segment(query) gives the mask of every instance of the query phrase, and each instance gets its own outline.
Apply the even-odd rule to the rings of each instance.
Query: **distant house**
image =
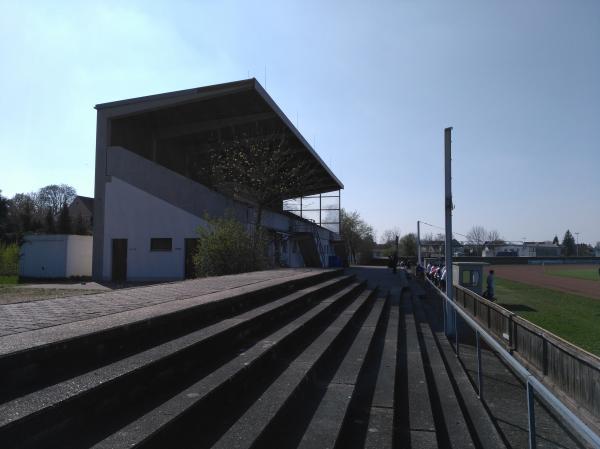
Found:
[[[484,242],[484,248],[482,252],[482,257],[519,257],[522,247],[522,243],[512,243],[508,242],[504,243]]]
[[[522,250],[521,256],[532,257],[557,257],[561,255],[561,246],[553,243],[549,241],[543,242],[524,242]]]
[[[72,202],[69,207],[69,214],[71,219],[74,226],[77,222],[79,215],[81,215],[84,223],[90,232],[93,228],[93,221],[94,199],[89,197],[81,196],[76,196]]]
[[[421,241],[421,258],[432,258],[441,257],[444,255],[445,247],[445,240],[428,240],[424,241]]]
[[[525,242],[519,243],[509,242],[501,243],[485,242],[482,257],[556,257],[560,256],[562,247],[546,240],[545,242]]]
[[[373,259],[387,259],[389,254],[390,254],[390,248],[393,247],[389,244],[377,244],[373,247],[372,254]]]
[[[421,243],[421,258],[440,258],[444,256],[445,252],[445,240],[422,240]],[[452,244],[452,252],[454,256],[460,256],[464,255],[464,246],[457,240],[453,239]]]

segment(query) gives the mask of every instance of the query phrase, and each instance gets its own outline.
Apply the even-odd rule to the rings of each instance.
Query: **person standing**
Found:
[[[495,283],[494,274],[494,270],[490,270],[488,275],[487,278],[487,299],[489,300],[493,300],[494,298],[494,289]]]

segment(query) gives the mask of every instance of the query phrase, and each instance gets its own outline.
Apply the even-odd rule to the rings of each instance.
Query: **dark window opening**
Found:
[[[152,251],[172,251],[172,238],[151,238],[151,242],[150,249]]]

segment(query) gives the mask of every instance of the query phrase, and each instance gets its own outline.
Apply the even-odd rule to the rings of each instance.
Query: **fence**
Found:
[[[510,352],[540,379],[551,386],[553,391],[573,409],[577,410],[580,415],[593,426],[597,433],[600,429],[600,359],[589,353],[520,317],[498,305],[461,286],[454,286],[454,298],[477,322],[497,339]]]
[[[455,320],[460,316],[465,324],[469,326],[475,333],[476,338],[477,360],[478,396],[483,399],[482,367],[481,360],[480,340],[483,339],[500,358],[526,383],[528,418],[529,449],[536,449],[536,432],[534,398],[536,394],[556,413],[562,418],[563,422],[595,448],[600,448],[600,436],[574,413],[551,391],[545,386],[545,382],[539,380],[522,364],[505,348],[506,343],[501,344],[496,337],[480,324],[481,318],[474,318],[458,304],[458,300],[454,301],[450,299],[433,284],[427,277],[426,282],[440,295],[444,303],[445,314],[453,311]],[[459,332],[455,332],[456,353],[459,357]],[[470,291],[463,289],[463,300],[469,296]],[[476,296],[475,300],[482,298]],[[491,317],[487,319],[491,322]],[[487,313],[492,314],[491,310]]]

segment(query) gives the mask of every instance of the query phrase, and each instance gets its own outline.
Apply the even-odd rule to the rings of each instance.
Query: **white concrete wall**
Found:
[[[157,280],[180,279],[184,277],[185,250],[184,238],[197,238],[196,229],[202,225],[207,225],[204,220],[121,180],[113,175],[110,181],[106,183],[105,204],[103,279],[110,280],[112,273],[112,239],[123,238],[128,240],[127,267],[127,280]],[[172,252],[150,252],[150,238],[172,238]]]
[[[79,277],[81,276],[88,277],[92,275],[92,260],[93,240],[92,236],[84,235],[68,235],[67,238],[66,276],[67,277]]]
[[[21,248],[21,256],[19,266],[19,273],[21,277],[40,278],[53,278],[86,277],[91,276],[92,266],[92,252],[93,240],[92,236],[66,235],[29,235],[24,238],[24,243]]]
[[[19,263],[19,275],[23,277],[40,278],[66,278],[67,244],[67,235],[33,235],[24,237],[24,242],[21,248],[21,255]]]

